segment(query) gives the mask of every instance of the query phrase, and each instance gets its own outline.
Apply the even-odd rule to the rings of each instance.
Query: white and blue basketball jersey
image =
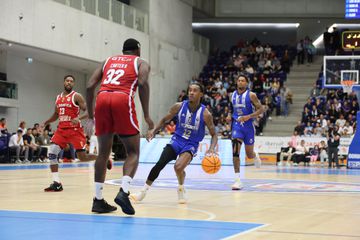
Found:
[[[202,141],[205,135],[205,129],[204,114],[205,106],[201,104],[201,105],[195,112],[191,112],[189,108],[189,103],[186,99],[182,104],[177,116],[177,121],[175,135],[190,141],[198,143]]]
[[[255,111],[254,110],[251,100],[250,95],[250,91],[248,90],[241,94],[239,94],[237,90],[235,90],[232,95],[232,97],[231,102],[233,107],[233,111],[232,118],[236,121],[239,117],[251,114]],[[253,121],[252,117],[251,119],[250,119],[243,124],[245,125],[252,125]]]
[[[237,90],[233,92],[231,102],[233,107],[232,122],[232,139],[242,139],[245,145],[254,145],[255,131],[252,118],[247,121],[242,123],[237,121],[238,118],[242,116],[248,115],[254,112],[254,109],[251,100],[250,95],[250,91],[248,90],[241,94],[239,94]]]

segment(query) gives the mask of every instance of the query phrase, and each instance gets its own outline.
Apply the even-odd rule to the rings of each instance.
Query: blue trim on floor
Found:
[[[262,226],[264,224],[250,223],[222,222],[218,221],[185,220],[150,218],[144,218],[117,216],[71,214],[46,213],[34,212],[12,211],[6,211],[0,210],[0,219],[1,223],[0,234],[0,239],[24,240],[34,240],[45,239],[58,240],[105,239],[155,239],[159,240],[166,239],[176,240],[191,239],[207,239],[205,240],[219,239],[227,237]]]
[[[42,163],[38,164],[29,164],[19,165],[8,165],[4,166],[0,165],[0,170],[24,170],[43,169],[47,169],[49,168],[49,164],[45,163],[46,164],[40,164]],[[67,163],[59,164],[59,168],[83,168],[91,166],[95,166],[94,165],[93,161],[92,163]],[[113,162],[113,165],[116,166],[122,166],[123,164],[123,162]]]
[[[313,174],[334,175],[343,175],[360,176],[360,171],[357,169],[350,169],[342,168],[338,169],[332,168],[323,167],[325,168],[311,167],[279,167],[271,170],[265,170],[261,172],[265,172],[285,173],[296,174]]]

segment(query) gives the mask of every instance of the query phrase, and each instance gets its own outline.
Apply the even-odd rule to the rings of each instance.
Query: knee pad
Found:
[[[50,144],[49,150],[49,154],[48,152],[50,163],[50,165],[54,165],[58,164],[58,154],[60,153],[61,149],[58,145],[52,144],[51,146]]]

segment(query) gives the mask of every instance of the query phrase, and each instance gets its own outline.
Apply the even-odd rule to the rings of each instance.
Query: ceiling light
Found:
[[[246,27],[260,27],[287,28],[297,28],[301,25],[298,23],[192,23],[192,27],[196,28],[211,27],[225,28],[227,27],[234,28],[239,27],[237,28]]]
[[[30,65],[33,61],[33,58],[29,57],[27,57],[26,60]]]

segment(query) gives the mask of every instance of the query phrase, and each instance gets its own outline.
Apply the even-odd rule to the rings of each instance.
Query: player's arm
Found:
[[[231,122],[232,118],[233,107],[232,100],[233,93],[231,93],[229,98],[230,102],[229,107],[229,112],[227,116],[226,115],[226,120],[227,122]]]
[[[87,95],[86,96],[86,103],[85,110],[87,105],[88,113],[88,117],[89,119],[93,119],[94,117],[94,109],[93,104],[94,100],[95,90],[97,86],[100,82],[102,78],[102,70],[104,63],[104,61],[93,73],[89,80],[87,84],[86,91]]]
[[[204,120],[207,127],[211,136],[211,143],[208,151],[206,152],[209,153],[215,153],[215,148],[217,144],[218,140],[217,134],[215,128],[214,121],[213,123],[213,118],[211,114],[208,110],[209,109],[205,109],[204,114]]]
[[[84,99],[82,95],[78,93],[74,96],[75,103],[79,106],[80,110],[84,111],[84,113],[80,116],[76,118],[72,119],[72,121],[75,125],[76,124],[82,120],[88,118],[88,113],[86,108],[86,104]]]
[[[169,122],[170,120],[174,118],[174,117],[179,111],[181,107],[182,103],[181,102],[177,102],[179,103],[174,104],[170,109],[168,113],[160,120],[153,130],[152,130],[148,133],[147,140],[150,141],[154,136],[157,132],[165,126],[165,123]]]
[[[265,111],[264,108],[258,98],[256,94],[252,92],[250,92],[250,98],[252,103],[255,108],[255,112],[252,113],[248,115],[242,116],[240,117],[238,121],[243,122],[247,121],[252,118],[255,118],[261,114]]]
[[[149,101],[150,89],[148,80],[150,71],[150,65],[145,61],[141,59],[139,59],[138,66],[139,70],[138,77],[138,84],[140,101],[143,109],[144,117],[149,129],[153,129],[154,128],[154,124],[149,114]]]
[[[56,106],[54,112],[50,118],[43,123],[43,126],[49,125],[48,124],[53,122],[57,120],[58,118],[58,114],[56,110]]]

